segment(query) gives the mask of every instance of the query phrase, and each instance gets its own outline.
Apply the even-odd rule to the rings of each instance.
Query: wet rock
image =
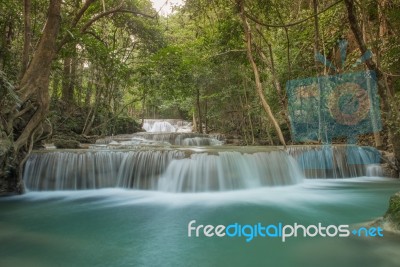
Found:
[[[395,233],[400,234],[400,192],[397,192],[397,193],[390,197],[388,210],[386,212],[384,216],[379,218],[371,223],[369,226],[380,227],[386,231]]]
[[[383,218],[384,220],[392,222],[392,223],[396,230],[400,230],[400,192],[397,192],[397,193],[390,197],[389,203],[389,207]]]
[[[80,148],[80,144],[79,142],[75,140],[59,139],[53,139],[54,145],[56,148],[61,149],[75,149]]]
[[[396,169],[396,162],[395,158],[394,153],[385,151],[380,151],[381,155],[382,164],[381,164],[383,175],[383,176],[388,177],[395,178],[399,178],[399,175]]]
[[[381,163],[382,173],[384,177],[394,178],[398,178],[397,175],[397,174],[396,170],[391,167],[392,166],[387,163],[383,163],[382,165]]]

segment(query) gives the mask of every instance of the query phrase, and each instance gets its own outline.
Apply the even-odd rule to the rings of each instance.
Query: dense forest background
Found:
[[[222,133],[239,138],[242,144],[294,144],[287,110],[288,102],[285,87],[288,80],[336,74],[315,58],[317,51],[326,57],[341,71],[347,69],[370,48],[374,56],[351,71],[375,70],[377,74],[384,130],[379,134],[367,135],[359,141],[394,153],[397,166],[400,158],[400,63],[400,2],[396,0],[251,0],[188,0],[167,17],[159,15],[149,0],[38,0],[6,1],[0,3],[0,87],[1,189],[7,191],[18,191],[21,186],[18,177],[24,161],[29,152],[46,140],[72,139],[81,142],[90,142],[98,136],[133,132],[138,131],[143,118],[178,118],[192,120],[196,131]],[[346,65],[341,65],[339,40],[348,40]]]

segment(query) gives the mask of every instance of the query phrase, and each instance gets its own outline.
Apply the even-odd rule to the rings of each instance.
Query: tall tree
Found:
[[[60,28],[61,16],[60,16],[62,0],[50,0],[48,9],[46,25],[30,63],[23,74],[16,91],[18,95],[18,102],[8,102],[8,106],[2,108],[3,124],[1,128],[4,135],[8,137],[9,142],[4,154],[9,155],[2,158],[2,163],[1,180],[9,181],[7,190],[21,192],[23,189],[21,179],[21,172],[24,159],[32,148],[36,140],[40,137],[44,130],[42,124],[47,114],[49,106],[49,93],[48,89],[50,73],[52,62],[55,56],[57,36]],[[25,37],[25,43],[30,43],[30,38],[28,33]],[[24,14],[29,16],[29,11]]]
[[[282,145],[286,146],[286,143],[279,125],[273,114],[269,104],[265,98],[262,83],[261,83],[259,71],[256,63],[253,57],[252,46],[252,38],[250,25],[247,20],[244,10],[244,5],[243,0],[238,0],[237,4],[240,10],[240,15],[242,20],[245,36],[246,45],[248,58],[254,73],[255,80],[257,93],[260,99],[262,106],[267,114],[273,125],[278,135],[280,141]]]
[[[376,73],[378,82],[378,91],[381,98],[382,104],[382,109],[385,121],[389,131],[389,137],[392,144],[396,162],[397,170],[398,172],[400,169],[400,133],[399,128],[400,126],[399,121],[400,115],[398,109],[398,107],[392,104],[392,100],[390,96],[390,89],[386,86],[383,72],[377,65],[375,61],[371,58],[365,61],[368,68]],[[348,16],[348,20],[350,24],[350,27],[357,43],[360,51],[363,54],[368,51],[367,45],[365,42],[364,37],[357,18],[357,12],[354,0],[345,0]]]
[[[21,180],[23,163],[33,147],[50,134],[51,130],[46,120],[49,111],[50,101],[49,87],[52,68],[56,58],[62,54],[64,46],[69,43],[71,47],[78,49],[77,42],[83,38],[82,36],[91,34],[97,38],[99,37],[95,32],[91,32],[91,28],[100,20],[102,20],[108,16],[113,17],[113,26],[118,25],[117,19],[125,14],[141,17],[154,18],[154,15],[148,15],[140,11],[134,2],[129,1],[115,2],[105,11],[95,0],[75,1],[71,12],[66,12],[70,5],[70,1],[54,0],[49,0],[47,11],[45,15],[35,13],[35,23],[31,24],[32,17],[31,0],[24,0],[24,6],[23,19],[24,23],[23,30],[24,34],[23,38],[22,53],[13,52],[20,60],[20,81],[10,79],[0,71],[0,83],[6,87],[1,86],[0,91],[2,108],[0,112],[0,191],[8,191],[21,192],[23,188]],[[68,85],[70,90],[68,97],[72,103],[73,89],[72,77],[76,72],[77,63],[73,57],[65,60],[65,70],[67,78],[65,85]],[[119,27],[132,29],[128,36],[130,41],[142,26],[141,21],[124,19],[132,24]],[[114,108],[118,106],[117,94],[113,91],[106,94],[109,105],[113,100]],[[39,35],[36,29],[38,16],[46,21]],[[15,13],[13,9],[11,22],[18,21],[21,13],[15,5]],[[130,50],[125,50],[119,61],[124,63],[129,57]],[[14,41],[13,45],[19,44],[6,35],[5,42],[9,48],[8,42]],[[2,33],[8,33],[14,27],[8,26]],[[117,48],[113,47],[112,53],[118,57]],[[36,47],[32,49],[33,40],[37,41]],[[1,53],[10,54],[10,52],[2,49]],[[3,61],[3,65],[10,65],[7,61]],[[65,19],[61,26],[61,17]],[[9,0],[8,5],[14,6]],[[150,33],[149,29],[143,36]],[[84,47],[80,46],[81,53]]]

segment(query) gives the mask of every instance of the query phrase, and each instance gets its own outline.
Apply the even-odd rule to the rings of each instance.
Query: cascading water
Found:
[[[164,145],[193,146],[213,146],[222,145],[224,141],[221,141],[215,138],[211,137],[207,134],[192,133],[164,132],[140,132],[130,135],[120,135],[112,136],[97,140],[96,143],[98,145],[105,145],[116,146],[119,144],[123,146],[136,145],[148,145],[150,144],[163,146]]]
[[[377,169],[381,168],[376,166],[380,161],[380,155],[378,151],[372,147],[347,146],[296,146],[288,147],[287,152],[296,159],[300,167],[303,171],[306,177],[311,178],[345,178],[365,176],[381,176],[382,172]],[[374,172],[371,171],[373,167]]]
[[[103,147],[112,148],[140,148],[141,145],[165,146],[166,145],[191,146],[212,146],[224,144],[223,139],[220,135],[216,138],[207,134],[192,133],[191,123],[186,121],[178,120],[154,120],[146,119],[144,121],[143,128],[147,132],[140,132],[133,134],[128,134],[112,136],[96,140],[96,145],[90,147],[93,148],[105,148]]]
[[[147,132],[192,132],[192,129],[191,122],[186,121],[182,120],[172,119],[163,120],[153,119],[145,119],[143,122],[143,126],[142,128]]]
[[[261,152],[250,154],[244,154],[237,152],[220,152],[216,155],[209,155],[208,153],[192,154],[190,158],[178,159],[174,159],[161,177],[158,189],[162,191],[175,192],[223,191],[266,186],[288,185],[301,182],[302,175],[295,161],[283,151],[274,151],[270,152]]]
[[[157,122],[152,125],[154,126],[150,126],[149,124],[144,124],[143,127],[146,131],[151,132],[176,132],[176,128],[173,126],[168,122]]]
[[[267,152],[245,153],[227,151],[223,152],[207,152],[188,150],[153,150],[131,151],[87,151],[44,152],[33,153],[25,165],[24,180],[28,190],[66,190],[89,189],[112,187],[157,190],[173,192],[192,192],[221,191],[252,188],[256,187],[295,184],[302,180],[302,176],[293,158],[285,152],[280,150]]]
[[[123,158],[119,165],[118,178],[117,187],[130,188],[155,190],[158,186],[159,176],[162,174],[173,159],[180,159],[185,156],[184,152],[175,150],[159,151],[150,150],[148,151],[128,152]]]
[[[172,145],[187,146],[205,146],[222,145],[223,142],[211,137],[207,134],[191,133],[152,133],[145,132],[141,133],[136,133],[135,136],[148,140],[156,141],[161,142],[168,143]]]
[[[62,152],[38,153],[32,153],[27,161],[25,165],[23,177],[26,187],[31,190],[57,190],[80,189],[94,189],[98,188],[111,187],[115,186],[115,179],[118,173],[118,166],[117,162],[121,161],[123,156],[121,153],[111,152],[70,152],[64,151]]]
[[[381,176],[382,172],[379,165],[373,163],[379,162],[379,157],[373,149],[353,146],[329,146],[324,147],[308,146],[298,146],[288,147],[287,151],[277,148],[268,151],[264,148],[229,148],[220,146],[207,149],[161,148],[151,148],[135,150],[82,150],[38,152],[32,154],[27,161],[24,170],[24,180],[28,189],[33,190],[51,190],[90,189],[115,187],[156,190],[172,192],[195,192],[235,190],[266,186],[289,185],[301,182],[303,176],[310,178],[342,178],[366,176]],[[176,133],[171,133],[169,138],[177,141]],[[185,142],[189,139],[180,136],[179,140]],[[150,135],[154,138],[159,135]]]
[[[381,177],[383,176],[383,172],[382,167],[378,164],[371,164],[366,167],[366,176],[370,176]]]
[[[159,174],[163,172],[170,161],[175,158],[182,158],[185,154],[180,151],[168,151],[170,150],[156,151],[149,150],[147,151],[81,151],[47,152],[33,153],[29,158],[26,163],[23,176],[26,186],[30,190],[66,190],[91,189],[117,187],[144,189],[153,189],[157,187],[158,178]]]

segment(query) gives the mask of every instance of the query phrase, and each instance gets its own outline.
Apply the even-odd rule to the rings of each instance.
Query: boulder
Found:
[[[391,223],[395,230],[399,230],[400,232],[400,192],[397,192],[397,193],[390,197],[389,203],[389,207],[384,216],[383,219]]]
[[[56,148],[61,149],[75,149],[80,148],[80,144],[79,142],[75,140],[61,139],[53,139],[54,145]]]

